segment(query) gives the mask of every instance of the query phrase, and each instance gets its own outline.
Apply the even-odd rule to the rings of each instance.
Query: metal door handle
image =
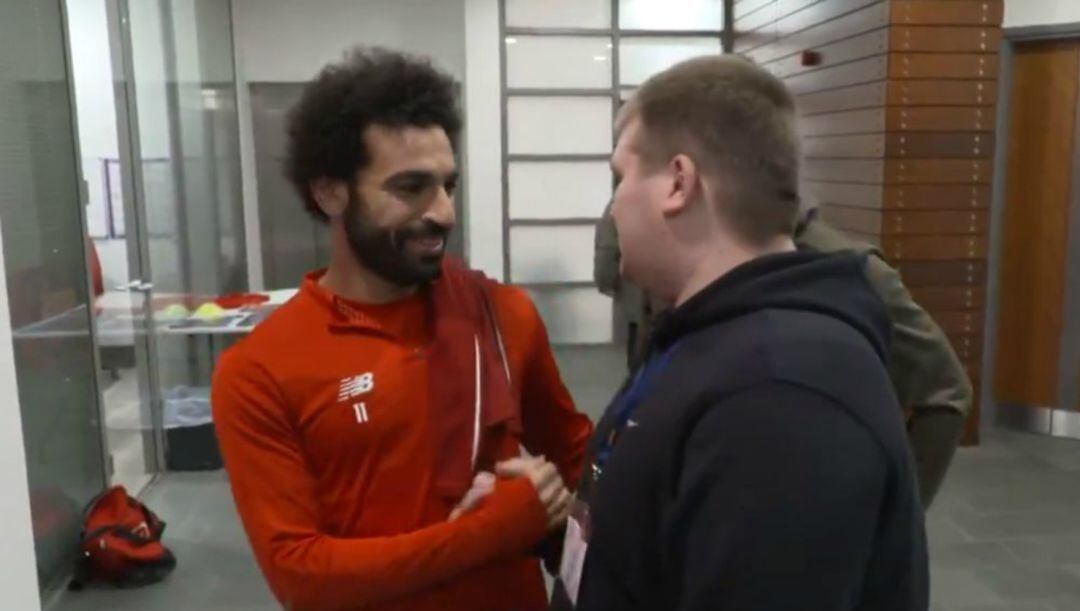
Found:
[[[120,291],[128,291],[136,289],[140,282],[139,280],[135,280],[125,284],[117,285],[113,290]]]
[[[132,291],[147,292],[153,290],[153,285],[152,283],[139,280],[134,280],[128,283],[116,286],[113,290],[120,291]]]

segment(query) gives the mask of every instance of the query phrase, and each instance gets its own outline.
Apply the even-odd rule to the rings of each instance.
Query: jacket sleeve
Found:
[[[682,454],[682,467],[673,501],[662,511],[663,547],[672,555],[661,560],[680,591],[678,610],[751,609],[755,611],[844,608],[864,582],[867,556],[873,548],[877,530],[877,517],[885,497],[889,466],[884,454],[865,430],[829,399],[800,387],[779,383],[765,383],[711,405],[690,432]]]
[[[504,556],[526,552],[547,534],[546,513],[527,478],[498,482],[496,490],[481,507],[453,522],[440,523],[401,535],[347,538],[334,536],[322,531],[315,477],[311,473],[287,405],[269,375],[254,362],[228,353],[215,374],[212,398],[216,428],[238,511],[261,567],[275,595],[288,610],[331,611],[364,607],[427,589],[468,570]]]
[[[612,215],[612,206],[610,202],[605,208],[602,216],[596,226],[594,248],[594,279],[601,293],[613,297],[619,289],[620,283],[620,254],[616,227]]]
[[[525,297],[528,324],[532,329],[526,348],[526,357],[522,377],[522,416],[525,448],[533,455],[544,455],[557,466],[564,481],[569,488],[575,489],[580,481],[586,457],[587,446],[594,429],[589,417],[577,410],[573,399],[563,382],[551,347],[545,325],[532,302]]]
[[[972,386],[960,361],[944,333],[927,312],[915,302],[896,271],[875,254],[868,257],[867,278],[886,305],[892,325],[892,341],[890,351],[890,376],[902,408],[912,413],[909,422],[909,437],[917,467],[921,498],[925,507],[929,507],[949,467],[966,418],[971,409],[973,396]]]

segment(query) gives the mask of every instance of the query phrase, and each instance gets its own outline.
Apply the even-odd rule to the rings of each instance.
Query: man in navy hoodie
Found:
[[[865,256],[797,251],[791,237],[798,213],[798,142],[791,95],[773,75],[735,56],[690,59],[648,80],[620,113],[612,165],[620,180],[612,203],[625,276],[672,308],[657,324],[646,362],[613,402],[598,425],[590,450],[591,469],[572,514],[563,553],[558,598],[582,610],[867,611],[925,611],[928,605],[928,574],[923,516],[901,414],[885,367],[890,325],[883,305],[865,279]]]

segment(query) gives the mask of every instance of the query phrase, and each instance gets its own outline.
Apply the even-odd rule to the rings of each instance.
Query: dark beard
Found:
[[[408,239],[419,237],[436,237],[446,239],[450,229],[429,220],[425,220],[396,229],[383,229],[376,226],[366,215],[359,194],[353,191],[344,215],[345,230],[348,242],[354,254],[363,265],[386,281],[400,287],[412,287],[429,283],[441,277],[443,254],[419,257],[410,254],[405,250]]]

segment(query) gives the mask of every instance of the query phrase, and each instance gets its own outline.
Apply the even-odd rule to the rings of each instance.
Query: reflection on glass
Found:
[[[135,223],[128,232],[124,207],[133,205],[124,198],[133,192],[121,167],[118,125],[117,94],[123,95],[123,89],[111,87],[114,82],[122,83],[124,74],[114,75],[112,63],[102,59],[109,57],[110,19],[105,0],[67,0],[72,66],[84,179],[101,187],[89,190],[86,210],[89,228],[93,229],[95,216],[101,220],[102,231],[91,235],[101,274],[100,294],[95,295],[95,325],[105,438],[111,469],[109,485],[123,485],[131,494],[138,494],[148,485],[156,470],[155,445],[146,353],[141,344],[145,337],[146,294],[126,288],[139,276],[138,247],[139,231]]]
[[[557,282],[589,282],[593,277],[592,265],[595,229],[593,224],[548,227],[518,226],[510,228],[510,245],[511,281],[516,283]]]
[[[619,28],[626,30],[678,30],[719,31],[723,29],[723,0],[619,0]]]
[[[642,37],[622,38],[620,45],[620,85],[639,85],[653,75],[681,61],[694,57],[705,55],[717,55],[721,53],[721,43],[719,38],[696,38],[676,37],[672,38]]]
[[[547,328],[551,343],[556,344],[606,344],[613,342],[613,308],[611,298],[603,295],[592,287],[573,288],[552,287],[550,288],[530,288],[529,292]]]
[[[215,297],[247,288],[243,233],[238,134],[230,8],[228,0],[159,0],[130,3],[131,39],[137,106],[136,123],[141,151],[142,208],[145,212],[147,257],[155,291],[151,305],[158,317],[167,309],[178,304],[191,311]],[[156,339],[156,359],[161,393],[167,396],[174,391],[208,386],[215,354],[222,346],[187,336],[159,334]]]
[[[63,577],[73,564],[81,522],[81,508],[104,486],[104,470],[88,303],[87,260],[88,237],[81,221],[81,205],[74,130],[60,8],[57,2],[0,3],[0,221],[3,233],[3,255],[11,320],[39,579],[44,587]]]
[[[522,162],[516,161],[509,164],[508,180],[509,184],[509,211],[511,219],[538,219],[599,218],[612,193],[612,173],[608,161],[564,162],[541,161],[537,162]]]
[[[505,0],[506,21],[507,27],[582,28],[606,29],[611,27],[610,0]]]
[[[506,42],[507,80],[509,88],[609,88],[612,82],[611,55],[612,42],[609,37],[516,36]]]
[[[507,102],[507,122],[510,154],[605,154],[612,150],[612,104],[611,97],[510,97]]]

